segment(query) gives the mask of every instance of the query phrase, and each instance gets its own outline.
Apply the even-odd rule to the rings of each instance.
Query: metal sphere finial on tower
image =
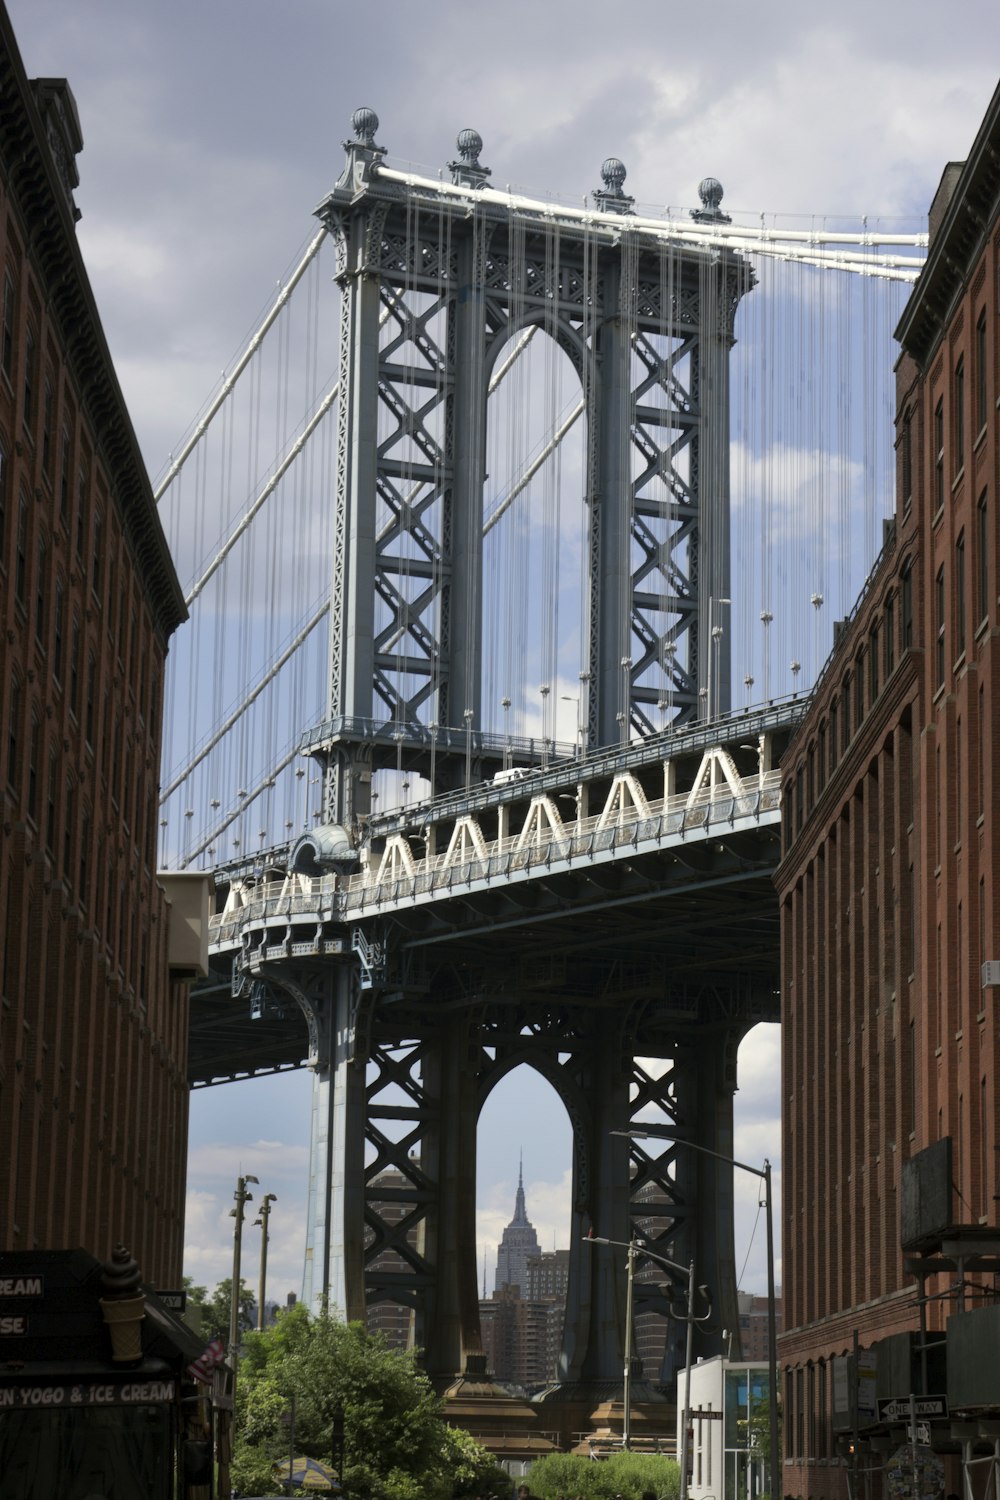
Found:
[[[731,217],[723,213],[720,206],[724,193],[722,185],[715,177],[709,176],[701,180],[698,190],[702,206],[700,210],[691,210],[691,217],[698,222],[715,223],[731,223]]]
[[[606,190],[620,194],[627,174],[624,163],[616,157],[609,157],[603,163],[601,169],[601,176]]]
[[[483,148],[482,138],[474,128],[465,128],[459,132],[456,142],[460,156],[469,166],[479,167],[479,155]]]
[[[375,144],[375,135],[379,127],[379,119],[375,111],[369,107],[362,106],[353,112],[352,119],[352,126],[357,140],[362,144],[372,148]]]
[[[607,157],[601,167],[602,189],[595,191],[593,195],[596,204],[603,211],[608,212],[629,213],[635,200],[622,191],[627,174],[624,163],[618,157]]]
[[[459,131],[456,142],[460,160],[448,163],[453,182],[457,185],[475,188],[482,188],[491,174],[489,169],[482,166],[479,159],[483,146],[482,136],[473,128],[468,127]]]

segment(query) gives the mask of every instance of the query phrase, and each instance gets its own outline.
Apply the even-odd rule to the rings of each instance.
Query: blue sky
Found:
[[[453,155],[456,132],[469,124],[480,131],[495,179],[537,195],[579,196],[598,185],[600,162],[614,153],[628,166],[627,190],[647,205],[692,204],[699,179],[711,172],[725,183],[727,208],[792,214],[923,214],[947,160],[963,157],[995,85],[1000,19],[994,0],[959,0],[948,9],[948,37],[969,29],[976,45],[943,46],[941,7],[926,0],[843,3],[807,13],[791,0],[750,7],[727,0],[700,9],[642,0],[616,11],[595,0],[513,1],[499,8],[432,0],[355,7],[338,0],[175,0],[169,7],[114,0],[10,0],[9,7],[29,75],[70,77],[83,128],[79,236],[120,378],[151,474],[157,475],[312,228],[311,211],[339,174],[351,112],[369,103],[381,116],[380,140],[395,158],[435,171]],[[209,1285],[229,1273],[231,1196],[237,1171],[253,1172],[278,1198],[272,1219],[270,1292],[297,1289],[302,1266],[309,1081],[305,1074],[203,1091],[193,1097],[186,1269]],[[488,1103],[481,1134],[480,1239],[492,1246],[511,1213],[521,1146],[529,1209],[544,1246],[565,1242],[569,1140],[566,1118],[551,1092],[517,1074]],[[750,1162],[780,1158],[777,1036],[773,1027],[748,1038],[741,1061],[737,1152]],[[751,1242],[757,1191],[749,1178],[740,1182],[737,1263],[750,1254],[745,1287],[764,1285],[763,1224]],[[244,1268],[256,1277],[256,1231],[248,1233]]]

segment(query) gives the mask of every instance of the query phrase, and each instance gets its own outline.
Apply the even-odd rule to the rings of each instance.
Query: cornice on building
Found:
[[[0,2],[0,168],[23,223],[27,250],[43,284],[50,315],[61,337],[65,357],[97,441],[98,451],[114,487],[124,529],[141,573],[155,622],[164,640],[188,617],[186,607],[154,501],[150,483],[109,351],[75,232],[76,211],[72,196],[76,163],[68,158],[83,145],[72,95],[65,80],[41,79],[32,84],[26,77],[6,8]]]
[[[990,103],[965,163],[948,163],[930,215],[933,232],[927,259],[894,333],[902,348],[914,357],[923,370],[927,368],[946,329],[986,243],[990,227],[1000,207],[1000,85]]]

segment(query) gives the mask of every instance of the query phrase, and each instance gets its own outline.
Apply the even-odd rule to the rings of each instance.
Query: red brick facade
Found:
[[[167,907],[155,873],[163,668],[168,637],[185,612],[77,246],[71,193],[80,141],[72,96],[59,80],[26,81],[6,14],[0,12],[0,800],[0,1248],[22,1250],[83,1246],[104,1258],[119,1239],[130,1247],[148,1280],[172,1287],[180,1276],[187,1113],[185,988],[168,980]]]
[[[834,1359],[919,1325],[914,1284],[900,1245],[900,1188],[902,1163],[944,1136],[952,1139],[957,1206],[963,1223],[995,1225],[1000,1114],[1000,991],[981,988],[982,961],[1000,957],[1000,826],[1000,524],[1000,300],[1000,219],[1000,90],[965,165],[948,169],[931,214],[933,238],[927,263],[897,331],[903,350],[897,369],[897,496],[895,525],[850,620],[842,626],[810,712],[784,760],[784,858],[777,877],[782,923],[784,1334],[780,1342],[784,1400],[784,1492],[798,1497],[846,1496],[834,1425]],[[941,1300],[928,1305],[928,1326],[942,1329],[953,1307]]]

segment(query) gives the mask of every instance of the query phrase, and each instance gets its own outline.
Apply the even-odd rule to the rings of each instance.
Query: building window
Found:
[[[2,320],[2,331],[0,331],[0,366],[9,381],[13,382],[13,354],[15,338],[15,296],[14,285],[9,272],[5,272],[3,291]]]
[[[879,628],[876,622],[870,630],[869,637],[868,662],[869,666],[869,684],[870,700],[874,704],[879,692]]]
[[[88,865],[91,830],[91,817],[89,812],[85,810],[81,826],[79,853],[79,876],[78,897],[81,905],[87,905],[89,870]]]
[[[953,439],[954,445],[954,471],[957,475],[964,466],[965,455],[964,450],[964,359],[960,358],[955,368],[954,377],[954,411],[953,415],[954,425]]]
[[[955,828],[955,848],[960,847],[963,842],[964,826],[964,817],[963,796],[965,784],[965,768],[963,762],[963,746],[962,719],[958,716],[955,727],[955,744],[954,763],[956,772],[955,779],[955,805],[956,809]]]
[[[829,712],[830,730],[830,769],[831,775],[837,766],[839,748],[838,739],[838,703],[836,695],[831,699]]]
[[[75,802],[74,787],[71,779],[67,778],[65,785],[65,818],[63,834],[63,875],[67,880],[71,880],[72,868],[73,837],[75,814]]]
[[[913,1135],[916,1129],[917,1111],[918,1068],[917,1057],[915,1023],[911,1018],[908,1029],[908,1053],[907,1062],[908,1084],[907,1114],[908,1122],[908,1134]]]
[[[81,468],[78,477],[78,503],[76,529],[76,554],[82,570],[84,557],[86,518],[86,507],[88,487],[88,477],[86,471]]]
[[[987,491],[984,489],[979,499],[977,507],[977,619],[983,623],[989,616],[989,532]]]
[[[58,683],[62,681],[65,598],[63,581],[59,579],[56,584],[54,612],[53,649],[53,678]]]
[[[36,346],[33,331],[29,328],[26,335],[24,353],[23,408],[23,421],[30,428],[34,415]]]
[[[820,723],[818,734],[817,761],[818,783],[818,790],[821,794],[825,786],[828,772],[827,747],[827,724],[825,720]]]
[[[886,680],[891,675],[895,664],[895,597],[891,595],[886,599],[884,615],[884,667]]]
[[[864,655],[863,653],[856,658],[854,676],[854,696],[855,700],[854,711],[855,726],[859,729],[864,719],[865,702],[864,697]]]
[[[943,398],[939,398],[934,411],[934,445],[935,463],[934,494],[935,512],[942,510],[944,503],[944,411]]]
[[[18,520],[15,556],[15,595],[19,603],[24,606],[25,602],[27,579],[27,565],[28,503],[25,493],[22,489],[19,494]]]
[[[935,581],[936,620],[935,683],[936,688],[943,686],[945,678],[945,647],[946,627],[945,604],[945,574],[943,565],[938,569]]]
[[[912,408],[908,408],[903,416],[901,447],[901,462],[902,496],[904,510],[909,510],[912,500],[913,476],[912,449]]]
[[[64,525],[68,527],[69,515],[70,461],[71,439],[68,428],[64,426],[61,433],[60,460],[60,493],[59,498],[61,519]]]
[[[976,408],[975,415],[977,435],[983,431],[987,424],[988,404],[988,378],[986,332],[986,312],[984,308],[980,315],[976,328]]]
[[[80,655],[80,625],[78,619],[74,618],[71,631],[71,637],[69,671],[69,708],[75,718],[78,710]]]
[[[93,590],[99,601],[101,596],[101,589],[103,558],[103,516],[98,512],[94,519],[91,580]]]
[[[45,633],[47,596],[46,592],[47,578],[48,552],[46,537],[39,537],[37,552],[37,565],[35,611],[35,630],[36,638],[41,645],[45,643]]]
[[[955,608],[956,654],[960,658],[965,650],[965,539],[963,530],[955,542]]]
[[[54,852],[57,811],[59,760],[57,754],[54,750],[50,752],[48,770],[45,844],[50,853]]]
[[[85,708],[85,739],[88,745],[93,749],[94,741],[94,730],[96,679],[97,666],[94,654],[90,653],[88,660]]]
[[[16,789],[18,780],[19,760],[19,746],[21,685],[18,677],[14,676],[11,681],[8,728],[7,735],[7,780],[10,786]]]
[[[38,802],[38,780],[41,728],[37,712],[32,711],[29,739],[27,803],[26,807],[27,815],[33,822],[37,820]]]
[[[42,470],[46,477],[51,477],[52,445],[52,428],[54,403],[51,382],[46,376],[43,386],[42,421],[42,439],[41,450]]]
[[[904,566],[901,573],[901,648],[904,652],[912,646],[913,613],[912,568],[909,559]]]

